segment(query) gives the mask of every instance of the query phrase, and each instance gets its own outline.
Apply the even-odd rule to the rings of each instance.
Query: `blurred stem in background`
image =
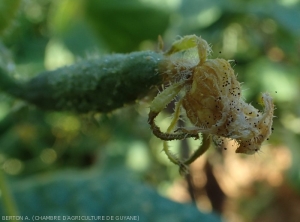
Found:
[[[8,183],[4,174],[3,170],[0,167],[0,192],[6,211],[7,215],[5,216],[12,216],[12,218],[14,218],[19,215],[15,201],[15,200],[9,187]],[[10,220],[10,221],[15,222],[19,220],[14,219]]]

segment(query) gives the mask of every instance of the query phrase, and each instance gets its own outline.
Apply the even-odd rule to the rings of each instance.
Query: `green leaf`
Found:
[[[77,172],[75,171],[67,171],[47,176],[39,176],[18,182],[16,181],[11,183],[21,216],[27,216],[31,219],[33,215],[40,216],[61,216],[62,221],[64,216],[113,216],[115,222],[117,216],[138,216],[140,221],[169,221],[178,222],[183,221],[195,222],[202,221],[217,222],[221,221],[219,217],[213,214],[206,214],[199,212],[194,205],[176,203],[161,196],[154,190],[133,180],[131,174],[123,170],[119,170],[104,174],[100,174],[96,171]],[[0,209],[0,214],[5,216],[2,205]],[[81,221],[76,219],[71,221]]]
[[[87,17],[91,22],[97,34],[109,45],[112,50],[119,52],[128,52],[136,49],[141,41],[150,39],[156,41],[158,36],[164,33],[164,32],[168,26],[169,20],[169,15],[166,9],[140,1],[134,0],[104,0],[100,1],[96,0],[87,1]]]

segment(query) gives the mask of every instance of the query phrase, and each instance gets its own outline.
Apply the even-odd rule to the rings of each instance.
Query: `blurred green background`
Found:
[[[201,35],[213,48],[212,58],[219,57],[236,61],[234,68],[243,87],[243,97],[259,109],[258,100],[261,92],[267,91],[273,96],[276,106],[273,134],[260,153],[253,156],[236,155],[233,150],[221,151],[212,147],[209,152],[191,166],[194,200],[200,212],[215,212],[228,221],[296,221],[300,216],[300,117],[299,93],[300,79],[300,0],[267,0],[263,1],[221,0],[15,0],[1,0],[0,5],[0,65],[13,72],[16,79],[25,80],[44,70],[52,70],[62,66],[72,64],[85,58],[114,53],[124,53],[142,50],[157,50],[157,36],[162,35],[166,49],[177,37],[192,34]],[[191,203],[192,199],[185,178],[179,175],[177,167],[170,163],[162,152],[162,142],[153,136],[147,123],[148,108],[153,94],[134,105],[125,107],[108,114],[94,113],[83,115],[66,112],[46,112],[0,92],[0,165],[15,197],[21,215],[140,215],[140,221],[185,221],[212,221],[213,215],[198,213]],[[189,150],[198,145],[194,140],[187,143],[172,143],[172,149],[180,153],[179,146]],[[170,114],[166,113],[159,117],[158,123],[162,126],[167,126]],[[140,192],[131,192],[134,186]]]

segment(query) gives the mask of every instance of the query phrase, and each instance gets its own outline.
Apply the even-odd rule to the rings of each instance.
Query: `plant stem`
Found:
[[[196,151],[183,163],[188,165],[191,164],[193,162],[204,153],[207,151],[210,146],[211,142],[211,140],[208,134],[202,134],[202,143]]]

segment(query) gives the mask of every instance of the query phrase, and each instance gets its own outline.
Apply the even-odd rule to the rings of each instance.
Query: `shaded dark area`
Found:
[[[224,193],[220,187],[213,173],[212,168],[212,167],[208,161],[205,166],[205,171],[207,178],[207,182],[205,186],[205,189],[208,197],[211,201],[212,207],[216,212],[221,213],[223,212],[223,207],[224,201],[226,197]]]

